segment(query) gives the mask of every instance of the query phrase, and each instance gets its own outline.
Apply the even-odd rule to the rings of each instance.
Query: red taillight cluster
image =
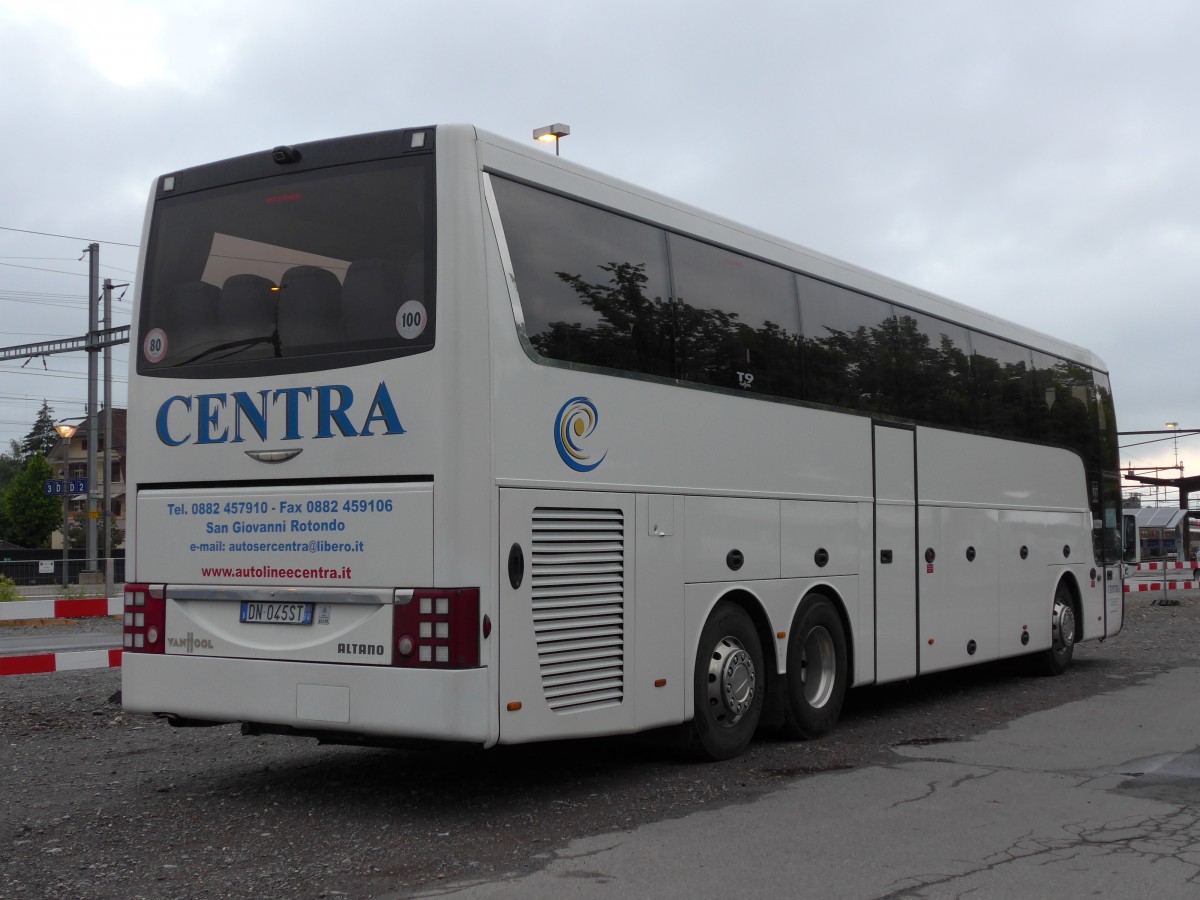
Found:
[[[165,652],[165,586],[132,583],[125,586],[124,598],[123,645],[125,652],[160,653]]]
[[[430,668],[468,668],[480,665],[480,597],[478,588],[420,589],[398,592],[395,599],[393,627],[393,660],[395,666]]]

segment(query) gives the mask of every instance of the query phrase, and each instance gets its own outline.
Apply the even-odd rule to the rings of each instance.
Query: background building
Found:
[[[103,428],[99,428],[96,462],[97,469],[93,491],[97,497],[96,507],[100,513],[97,530],[97,551],[103,556],[105,528],[102,499],[106,464],[106,454],[111,456],[111,521],[118,533],[113,536],[113,549],[123,548],[125,525],[126,409],[114,407],[112,411],[112,443],[111,454],[104,444]],[[47,455],[47,460],[54,470],[56,478],[87,479],[88,436],[86,428],[80,427],[71,439],[60,439]],[[82,546],[82,530],[86,525],[87,498],[84,493],[71,496],[70,507],[72,546]],[[61,550],[63,546],[61,528],[51,537],[52,548]],[[103,422],[103,409],[97,419]]]

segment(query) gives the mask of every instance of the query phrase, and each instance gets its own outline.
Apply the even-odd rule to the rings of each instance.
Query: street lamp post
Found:
[[[559,140],[563,137],[570,135],[571,131],[568,125],[561,123],[554,124],[533,130],[533,138],[540,142],[547,143],[554,142],[556,156],[559,156]]]
[[[63,550],[63,588],[67,589],[69,581],[68,573],[69,561],[69,513],[70,491],[68,490],[70,441],[79,426],[63,422],[55,425],[55,429],[61,439],[66,442],[64,451],[63,472],[63,526],[62,530]]]

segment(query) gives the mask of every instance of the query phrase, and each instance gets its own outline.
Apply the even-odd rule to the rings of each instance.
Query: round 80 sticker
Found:
[[[401,337],[407,340],[412,340],[420,336],[425,330],[428,319],[426,308],[420,301],[410,300],[402,305],[399,309],[396,316],[396,328]]]
[[[143,354],[150,363],[159,363],[166,355],[168,343],[166,333],[160,328],[155,328],[146,334],[143,344]]]

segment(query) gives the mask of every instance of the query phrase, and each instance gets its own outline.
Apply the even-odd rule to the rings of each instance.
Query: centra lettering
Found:
[[[405,433],[386,384],[380,382],[369,405],[356,407],[354,391],[347,385],[324,385],[267,390],[172,396],[161,405],[156,416],[156,433],[164,445],[240,443],[250,440],[295,440],[318,438],[372,436],[376,434],[395,435]]]

